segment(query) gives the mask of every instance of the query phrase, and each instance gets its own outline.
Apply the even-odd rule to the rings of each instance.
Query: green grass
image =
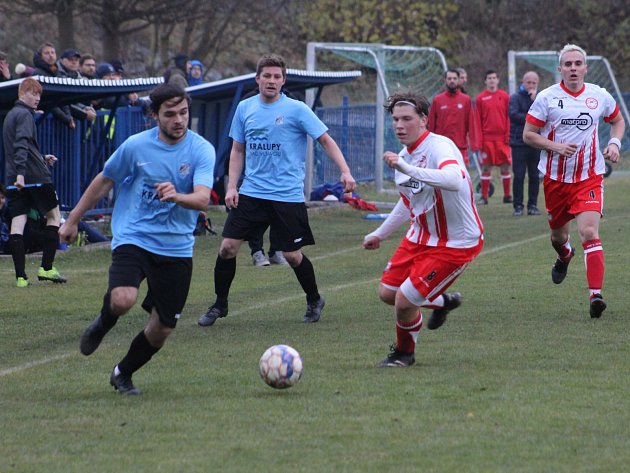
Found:
[[[550,284],[550,268],[554,258],[545,217],[512,218],[510,206],[501,204],[499,195],[479,210],[487,231],[484,251],[452,288],[464,293],[464,303],[439,331],[422,331],[415,365],[408,369],[375,369],[394,339],[393,310],[377,299],[378,277],[400,238],[394,238],[372,253],[361,249],[362,237],[379,223],[362,219],[362,212],[338,206],[310,212],[317,244],[305,250],[314,263],[321,292],[328,298],[321,322],[311,326],[300,323],[306,302],[292,271],[285,267],[252,268],[246,245],[241,251],[230,301],[230,316],[205,330],[195,324],[212,299],[212,273],[219,237],[198,238],[192,287],[182,319],[164,349],[133,378],[143,395],[131,398],[117,395],[107,383],[112,366],[125,354],[132,338],[145,325],[146,315],[137,307],[124,317],[92,356],[85,358],[78,353],[79,335],[100,309],[110,258],[108,250],[72,250],[59,255],[56,265],[71,281],[62,287],[36,282],[26,290],[15,289],[11,259],[0,260],[0,359],[0,472],[270,472],[621,472],[630,469],[630,381],[627,278],[630,254],[626,249],[630,224],[627,194],[630,177],[614,173],[606,182],[606,215],[601,228],[607,263],[605,294],[609,307],[600,320],[590,320],[581,248],[562,286]],[[280,342],[300,350],[306,370],[298,386],[280,392],[265,386],[257,374],[258,358],[268,346]],[[218,209],[210,213],[214,225],[220,228],[226,215]],[[40,261],[29,257],[28,271],[32,278]],[[370,196],[366,187],[358,193]]]

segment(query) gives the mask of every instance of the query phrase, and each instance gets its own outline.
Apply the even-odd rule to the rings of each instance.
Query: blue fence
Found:
[[[105,110],[98,111],[96,120],[92,123],[86,120],[76,120],[76,129],[70,129],[49,114],[40,119],[38,125],[38,140],[42,153],[55,155],[59,161],[52,167],[52,174],[62,210],[70,210],[76,205],[81,195],[92,180],[102,169],[105,161],[118,146],[128,137],[153,126],[154,122],[144,114],[140,107],[120,107],[114,116],[111,111]],[[109,210],[112,205],[111,197],[103,200],[93,212],[98,213]],[[4,150],[0,145],[0,158],[2,179],[4,183]]]

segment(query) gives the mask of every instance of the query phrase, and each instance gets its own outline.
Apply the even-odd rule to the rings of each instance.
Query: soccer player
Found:
[[[283,59],[276,55],[265,55],[257,63],[256,78],[260,93],[239,103],[231,126],[230,135],[233,140],[229,165],[229,177],[225,200],[226,205],[230,210],[222,234],[223,238],[214,269],[215,302],[197,322],[202,326],[212,326],[217,319],[228,315],[228,295],[236,270],[236,256],[243,241],[259,235],[270,226],[275,248],[281,251],[294,272],[306,295],[307,307],[303,321],[311,324],[319,320],[326,300],[319,294],[312,262],[302,252],[301,247],[314,244],[304,200],[304,184],[307,135],[318,141],[328,156],[341,170],[340,179],[348,193],[354,190],[356,184],[340,149],[327,132],[327,128],[305,103],[288,97],[280,91],[286,80],[286,67]],[[244,168],[245,172],[240,190],[236,188]]]
[[[602,296],[604,274],[604,257],[603,248],[599,235],[599,224],[603,209],[603,175],[605,171],[604,158],[616,163],[620,158],[621,139],[624,134],[625,124],[618,105],[606,90],[598,86],[584,81],[587,70],[586,53],[581,47],[569,43],[560,51],[559,62],[560,82],[538,93],[527,116],[523,136],[524,143],[541,150],[538,169],[545,175],[543,184],[549,225],[551,229],[551,243],[558,256],[551,273],[553,283],[559,284],[565,279],[569,263],[575,252],[570,242],[570,221],[575,219],[582,244],[590,299],[590,317],[599,318],[607,306]],[[599,147],[598,124],[600,118],[611,125],[610,139],[602,154]]]
[[[388,357],[380,363],[379,367],[403,367],[412,365],[415,361],[414,353],[418,335],[423,323],[421,307],[434,309],[428,324],[428,329],[438,329],[445,321],[448,313],[461,304],[461,294],[457,292],[446,294],[446,290],[481,251],[483,244],[483,227],[474,202],[472,184],[461,153],[451,139],[427,131],[429,104],[426,98],[411,92],[399,93],[389,96],[387,109],[392,116],[396,136],[404,147],[398,154],[387,150],[382,158],[395,172],[395,179],[401,198],[389,215],[375,231],[365,236],[363,246],[369,250],[379,248],[381,242],[403,224],[410,221],[410,227],[382,274],[378,295],[382,301],[395,307],[396,319],[396,343]]]
[[[468,151],[469,144],[473,152],[480,149],[480,139],[471,99],[459,88],[459,71],[450,68],[444,75],[446,90],[442,93],[435,96],[431,105],[427,125],[431,132],[450,138],[456,145],[460,151],[466,164],[469,164]]]
[[[481,203],[487,204],[488,200],[492,169],[493,166],[499,166],[504,194],[503,203],[512,203],[511,188],[511,177],[510,168],[512,163],[509,143],[510,125],[508,111],[510,97],[506,92],[498,88],[499,82],[499,76],[495,70],[487,70],[485,78],[486,89],[477,96],[475,102],[475,108],[479,121],[482,141],[480,159],[482,170],[481,179]]]
[[[43,90],[41,85],[35,78],[25,78],[18,88],[18,99],[4,120],[3,131],[8,208],[12,217],[9,240],[16,276],[16,287],[21,288],[27,287],[30,283],[25,271],[25,253],[24,230],[27,223],[27,216],[31,209],[37,210],[41,215],[46,217],[41,265],[38,270],[38,279],[51,281],[55,283],[65,283],[66,280],[53,265],[59,243],[58,233],[61,217],[58,199],[49,167],[58,160],[54,155],[44,155],[40,153],[34,116]]]
[[[160,85],[150,93],[151,107],[158,126],[128,138],[106,162],[103,171],[95,177],[59,231],[64,242],[74,242],[80,217],[90,209],[116,185],[116,198],[112,218],[112,263],[109,270],[109,285],[100,314],[84,332],[80,341],[80,352],[87,356],[95,351],[108,331],[135,305],[141,282],[147,278],[148,292],[141,306],[150,314],[147,325],[133,340],[127,354],[114,368],[109,383],[122,394],[134,395],[140,392],[132,382],[132,375],[158,352],[174,329],[187,299],[192,272],[193,234],[199,211],[206,209],[210,201],[215,155],[214,147],[200,136],[188,129],[190,100],[184,89],[170,85]]]

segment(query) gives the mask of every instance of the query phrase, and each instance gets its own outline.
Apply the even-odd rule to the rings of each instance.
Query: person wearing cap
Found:
[[[8,55],[4,52],[0,51],[0,82],[12,80],[13,79],[10,71],[10,67],[8,61]]]
[[[125,71],[121,60],[115,59],[111,61],[110,62],[115,71],[115,76],[116,80],[120,80],[123,79]]]
[[[101,63],[96,70],[96,78],[104,80],[116,80],[115,74],[116,74],[115,68],[109,63]]]
[[[58,72],[58,77],[64,77],[76,79],[82,78],[82,75],[80,73],[80,59],[81,55],[76,49],[71,48],[64,50],[59,61],[57,62]]]
[[[178,86],[185,89],[189,85],[187,80],[189,64],[188,57],[186,54],[179,54],[174,57],[174,66],[168,68],[164,74],[164,79],[165,83]]]

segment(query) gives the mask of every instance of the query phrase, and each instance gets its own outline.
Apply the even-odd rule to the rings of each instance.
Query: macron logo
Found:
[[[141,167],[145,166],[149,164],[151,164],[151,162],[139,162],[138,164],[137,162],[137,167]]]
[[[302,241],[303,237],[299,237],[301,238],[294,239],[294,243],[298,243]]]

